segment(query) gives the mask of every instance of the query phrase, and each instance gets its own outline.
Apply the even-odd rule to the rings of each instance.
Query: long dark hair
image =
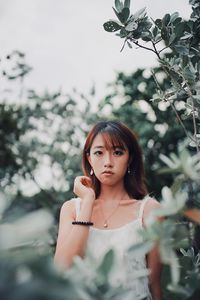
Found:
[[[90,149],[95,138],[98,134],[102,134],[104,138],[106,145],[112,144],[112,146],[127,147],[129,154],[129,164],[130,174],[126,173],[124,177],[124,185],[129,197],[136,199],[142,199],[147,193],[147,189],[145,183],[144,170],[142,154],[142,151],[139,145],[136,134],[131,130],[124,124],[118,121],[114,120],[109,120],[107,121],[101,121],[96,124],[90,131],[87,136],[82,155],[82,166],[83,172],[85,176],[89,176],[92,180],[93,187],[97,198],[100,193],[100,183],[94,174],[90,176],[91,166],[88,160],[88,156],[90,153]]]

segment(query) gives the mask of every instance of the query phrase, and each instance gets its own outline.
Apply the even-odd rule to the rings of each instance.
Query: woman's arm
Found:
[[[150,285],[150,289],[153,299],[154,300],[162,300],[161,283],[161,277],[162,265],[160,259],[159,251],[157,246],[155,246],[150,252],[147,256],[147,266],[150,270],[151,272],[149,278]]]
[[[149,278],[150,288],[153,299],[154,300],[162,300],[161,281],[162,264],[160,258],[159,250],[158,246],[156,246],[148,253],[147,258],[147,266],[150,270],[150,274]],[[146,219],[153,209],[159,208],[160,207],[160,203],[154,199],[150,199],[145,207],[144,216],[144,220],[146,220]],[[148,224],[144,224],[145,227]]]
[[[58,265],[63,269],[70,267],[73,261],[73,257],[77,255],[83,257],[86,244],[88,237],[89,230],[89,226],[77,225],[72,225],[72,221],[74,221],[74,204],[72,201],[68,201],[63,204],[61,210],[60,215],[58,236],[56,249],[54,258],[54,262]],[[90,221],[92,213],[93,206],[93,202],[90,198],[86,198],[82,200],[81,210],[79,216],[79,221]]]
[[[58,264],[63,269],[70,267],[73,261],[73,257],[77,255],[83,257],[88,237],[89,231],[89,226],[81,225],[72,225],[72,221],[74,221],[74,204],[72,201],[68,201],[63,204],[60,214],[59,229],[56,250],[54,258],[54,262]],[[78,221],[91,221],[92,212],[95,199],[95,193],[91,186],[91,179],[86,176],[79,176],[75,178],[74,185],[74,193],[82,199],[81,208]]]

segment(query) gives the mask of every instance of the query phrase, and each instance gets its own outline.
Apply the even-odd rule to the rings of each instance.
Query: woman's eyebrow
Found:
[[[116,149],[126,150],[124,147],[120,146],[114,146],[111,148]],[[106,147],[99,145],[97,146],[95,146],[94,149],[102,149]]]
[[[99,149],[105,148],[106,147],[102,146],[98,145],[100,146],[95,146],[94,149],[98,148]]]

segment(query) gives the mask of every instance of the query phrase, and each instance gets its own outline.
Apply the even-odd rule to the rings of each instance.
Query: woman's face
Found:
[[[111,143],[111,147],[107,148],[102,134],[98,134],[95,138],[93,142],[90,150],[90,154],[88,157],[90,164],[94,171],[95,175],[102,184],[114,185],[123,179],[127,171],[129,159],[128,149],[123,149],[120,147],[113,147]]]

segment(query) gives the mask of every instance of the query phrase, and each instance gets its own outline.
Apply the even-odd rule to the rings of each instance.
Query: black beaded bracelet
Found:
[[[91,222],[79,221],[72,221],[72,224],[75,225],[82,225],[91,226],[95,223]]]

